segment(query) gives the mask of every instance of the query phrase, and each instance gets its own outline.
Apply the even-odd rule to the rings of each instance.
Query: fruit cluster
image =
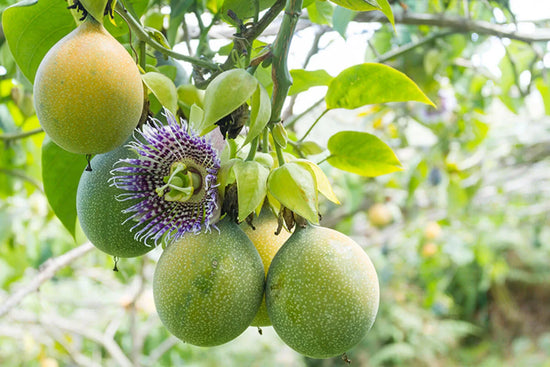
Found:
[[[157,264],[153,282],[153,289],[156,307],[161,320],[170,332],[185,342],[199,346],[213,346],[222,344],[236,338],[249,326],[273,326],[278,335],[290,346],[300,353],[314,358],[326,358],[344,353],[360,341],[373,324],[378,309],[379,289],[376,272],[368,256],[353,240],[337,231],[309,224],[296,228],[293,235],[283,229],[277,236],[278,220],[267,204],[253,219],[251,225],[244,222],[238,225],[227,215],[215,223],[209,231],[187,232],[168,243]],[[116,257],[132,257],[144,254],[155,247],[136,238],[134,227],[140,228],[137,220],[128,220],[130,207],[143,207],[148,201],[131,196],[124,200],[124,191],[116,181],[117,167],[124,163],[129,164],[137,153],[130,143],[108,153],[97,155],[91,161],[94,171],[84,171],[79,184],[77,198],[77,211],[83,231],[98,249]],[[159,200],[168,201],[158,190],[150,196]],[[118,168],[124,175],[132,176],[130,171]],[[145,211],[137,215],[140,219],[147,215]],[[144,178],[146,174],[142,172],[135,177]],[[142,139],[149,138],[144,133]],[[185,205],[184,201],[175,205]]]
[[[77,190],[77,214],[84,233],[99,250],[116,257],[139,257],[161,243],[165,248],[156,267],[153,282],[153,292],[158,315],[168,330],[183,341],[198,346],[213,346],[225,343],[237,337],[249,326],[272,326],[284,342],[300,353],[313,358],[327,358],[344,353],[359,342],[373,324],[378,309],[379,287],[376,272],[368,256],[354,241],[339,232],[301,221],[292,234],[284,230],[268,204],[256,215],[248,215],[246,223],[237,224],[217,189],[228,187],[217,176],[221,166],[217,151],[207,138],[199,136],[166,110],[167,124],[151,118],[141,129],[134,130],[141,115],[143,103],[143,86],[136,66],[125,50],[93,18],[88,17],[85,22],[50,50],[39,67],[34,87],[37,114],[42,125],[50,137],[63,148],[75,153],[97,154],[90,162],[92,169],[83,171]],[[306,172],[309,179],[321,176],[320,169],[310,162],[297,162],[292,166],[275,168],[279,178],[267,180],[273,194],[284,199],[281,189],[275,190],[287,173]],[[247,73],[236,71],[224,75],[241,79],[251,78]],[[233,159],[235,170],[246,164]],[[262,90],[254,79],[250,90]],[[261,167],[261,162],[247,163],[252,168]],[[317,218],[315,211],[306,212],[310,218]],[[244,183],[239,179],[234,187]]]

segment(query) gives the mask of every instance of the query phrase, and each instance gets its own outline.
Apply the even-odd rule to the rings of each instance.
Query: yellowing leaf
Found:
[[[307,167],[313,173],[316,180],[317,186],[318,191],[331,201],[337,204],[341,204],[332,189],[332,187],[327,177],[320,167],[316,164],[308,160],[303,159],[299,159],[294,161],[295,162],[302,165]]]

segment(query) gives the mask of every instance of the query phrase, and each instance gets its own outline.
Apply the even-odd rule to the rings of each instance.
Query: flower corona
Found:
[[[141,201],[123,210],[130,215],[126,221],[134,220],[136,223],[131,230],[136,230],[135,238],[146,243],[151,238],[156,246],[161,241],[167,244],[189,232],[209,231],[219,218],[220,211],[219,198],[217,187],[217,175],[220,165],[217,151],[207,138],[198,136],[185,121],[179,121],[169,111],[165,110],[167,125],[153,118],[133,135],[135,139],[126,146],[136,151],[139,157],[122,159],[115,164],[111,172],[111,185],[127,192],[118,195],[117,200],[123,201],[137,199]]]

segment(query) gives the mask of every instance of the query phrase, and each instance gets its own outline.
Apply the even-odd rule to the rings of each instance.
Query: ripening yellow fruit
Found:
[[[34,84],[35,109],[41,125],[53,141],[64,149],[74,153],[90,154],[105,153],[121,145],[127,140],[138,123],[142,112],[144,95],[140,73],[134,61],[125,49],[100,23],[88,16],[82,24],[55,44],[48,52],[41,62],[37,71]]]
[[[426,224],[424,231],[424,235],[426,239],[430,240],[434,240],[440,237],[442,233],[442,229],[440,225],[436,222],[435,221],[431,221]]]
[[[379,227],[383,227],[392,222],[393,216],[389,208],[385,204],[379,203],[374,203],[369,209],[367,214],[370,221],[374,226]]]
[[[279,249],[285,242],[289,238],[291,234],[283,228],[278,235],[275,235],[278,225],[277,219],[272,213],[268,207],[264,207],[260,213],[260,215],[253,220],[254,229],[244,222],[240,226],[255,246],[262,260],[264,267],[266,276],[272,260]],[[264,298],[256,316],[250,326],[271,326],[265,302],[265,294]]]

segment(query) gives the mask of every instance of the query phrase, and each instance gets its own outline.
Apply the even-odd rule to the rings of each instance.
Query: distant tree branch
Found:
[[[32,130],[21,132],[0,134],[0,140],[5,141],[17,140],[20,139],[32,136],[33,135],[44,132],[45,131],[41,128],[37,128]]]
[[[44,193],[43,188],[41,183],[35,179],[18,170],[8,169],[0,167],[0,173],[3,173],[7,175],[11,175],[12,176],[28,182],[37,188],[40,192]]]
[[[64,254],[57,257],[48,259],[40,269],[33,279],[1,303],[0,310],[0,317],[4,316],[8,312],[15,307],[29,294],[38,290],[41,285],[53,277],[58,271],[84,255],[94,248],[91,243],[88,242],[80,246],[71,250]]]
[[[462,17],[439,14],[422,14],[406,12],[394,14],[396,24],[421,25],[425,25],[445,28],[449,28],[458,33],[476,33],[486,35],[492,35],[501,38],[507,38],[528,43],[539,42],[546,42],[550,41],[550,30],[546,29],[538,29],[534,32],[530,33],[518,31],[510,28],[513,25],[496,24],[480,20],[474,20]],[[354,21],[363,22],[374,22],[387,23],[388,19],[380,12],[360,12],[354,19]]]

